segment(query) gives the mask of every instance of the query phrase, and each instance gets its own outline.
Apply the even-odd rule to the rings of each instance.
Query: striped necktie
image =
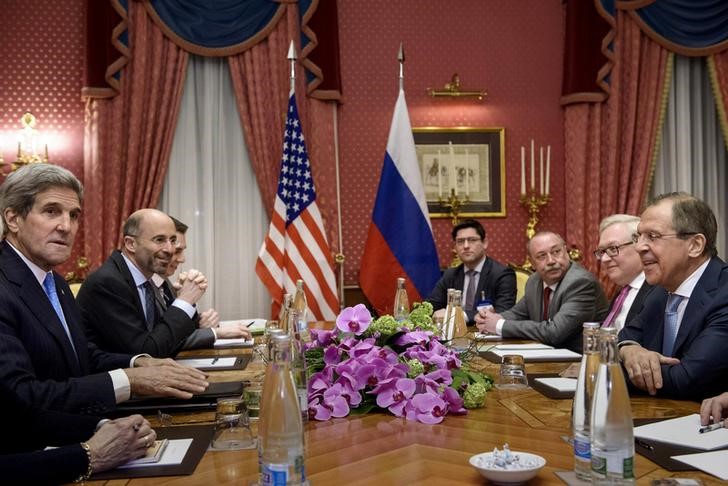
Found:
[[[678,330],[678,313],[677,311],[680,304],[685,297],[677,294],[669,294],[664,317],[664,330],[662,356],[673,357],[674,346]]]
[[[608,315],[604,321],[601,327],[611,327],[620,311],[628,295],[631,288],[628,284],[624,287],[623,287],[617,296]]]

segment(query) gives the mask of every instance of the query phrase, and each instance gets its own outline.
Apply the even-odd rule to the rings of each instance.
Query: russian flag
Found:
[[[367,298],[379,315],[392,313],[397,277],[405,277],[410,302],[422,301],[429,295],[440,277],[439,262],[430,221],[408,113],[405,100],[404,91],[400,89],[393,116],[379,186],[360,268],[360,285]]]

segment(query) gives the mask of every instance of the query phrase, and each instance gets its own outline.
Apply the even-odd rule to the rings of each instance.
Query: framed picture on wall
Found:
[[[413,131],[417,156],[420,167],[430,217],[439,218],[450,218],[449,197],[457,197],[462,203],[459,217],[505,217],[505,128],[495,128],[460,127],[452,128],[429,127],[415,127]]]

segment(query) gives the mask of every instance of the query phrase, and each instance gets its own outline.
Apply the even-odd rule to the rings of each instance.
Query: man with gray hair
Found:
[[[624,214],[614,214],[603,219],[599,228],[599,243],[594,255],[608,275],[609,279],[621,289],[611,303],[609,312],[602,325],[604,327],[614,327],[620,330],[624,327],[625,323],[634,318],[642,308],[644,300],[652,287],[645,279],[642,262],[632,240],[632,235],[636,232],[640,217]]]
[[[9,175],[0,188],[0,213],[4,222],[3,240],[0,244],[0,379],[26,403],[42,408],[101,415],[115,408],[116,404],[133,396],[162,395],[186,398],[205,390],[208,384],[203,373],[180,365],[171,360],[161,360],[142,355],[105,353],[87,341],[80,324],[81,317],[68,285],[53,269],[69,258],[79,223],[83,190],[79,181],[67,169],[47,164],[30,164]]]
[[[607,313],[608,303],[600,284],[593,275],[576,262],[571,262],[563,238],[554,232],[544,231],[536,234],[527,244],[528,257],[535,270],[526,283],[525,294],[510,310],[498,314],[491,310],[480,310],[476,316],[476,323],[480,331],[501,335],[505,338],[530,339],[554,346],[567,348],[577,352],[582,352],[582,323],[589,321],[601,321]]]
[[[728,381],[728,354],[725,349],[728,338],[728,265],[716,256],[717,223],[711,208],[704,202],[689,194],[676,192],[659,196],[643,211],[637,232],[632,237],[643,264],[646,281],[655,286],[645,301],[643,309],[636,318],[628,322],[619,335],[620,357],[632,385],[651,394],[674,398],[700,400],[723,392]]]

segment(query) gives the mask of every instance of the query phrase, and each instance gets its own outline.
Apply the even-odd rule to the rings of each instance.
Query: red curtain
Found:
[[[639,214],[646,194],[657,149],[667,87],[667,74],[672,55],[641,32],[638,26],[627,13],[617,10],[616,35],[614,39],[614,65],[610,74],[610,94],[606,103],[579,103],[566,106],[564,115],[566,180],[570,181],[565,200],[566,208],[566,240],[583,251],[585,266],[597,273],[597,264],[591,252],[598,242],[598,226],[601,218],[614,213]],[[600,278],[607,288],[612,288],[604,274]]]
[[[728,149],[728,54],[728,50],[726,50],[708,57],[708,64],[710,69],[713,92],[716,98],[716,103],[725,144]]]
[[[131,60],[122,74],[121,91],[117,97],[106,99],[88,99],[84,164],[86,193],[84,224],[84,251],[91,268],[97,267],[120,242],[120,227],[129,214],[138,208],[155,207],[163,186],[179,109],[187,62],[188,54],[163,36],[159,28],[149,19],[144,6],[136,2],[129,2],[129,12]]]

